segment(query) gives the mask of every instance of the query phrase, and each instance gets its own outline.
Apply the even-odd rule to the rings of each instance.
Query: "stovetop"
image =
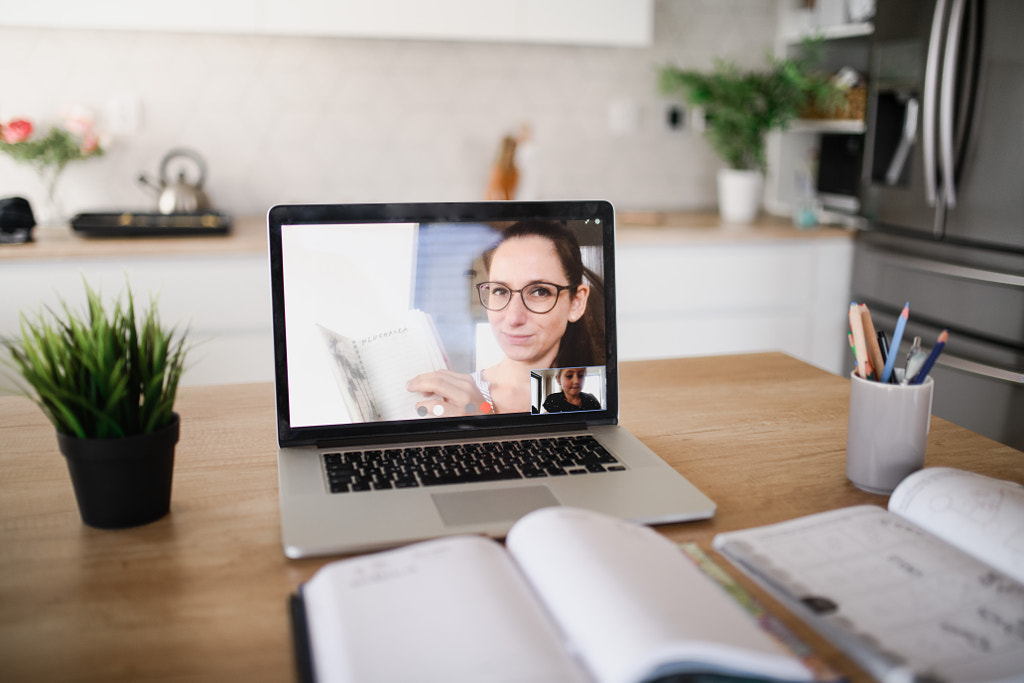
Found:
[[[224,235],[230,232],[232,224],[231,216],[217,212],[204,212],[168,214],[126,211],[122,212],[80,213],[71,219],[71,226],[76,234],[92,237],[117,237],[138,236],[142,237]]]

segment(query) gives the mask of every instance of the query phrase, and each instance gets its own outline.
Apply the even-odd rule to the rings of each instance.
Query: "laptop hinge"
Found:
[[[506,428],[497,428],[493,429],[477,428],[463,433],[453,430],[437,433],[394,434],[371,437],[364,436],[317,440],[315,445],[319,449],[327,448],[370,447],[382,445],[413,442],[426,443],[449,441],[478,441],[482,439],[507,438],[514,439],[554,433],[560,433],[586,430],[588,426],[585,422],[562,423],[539,425],[535,427],[519,427],[513,431]]]

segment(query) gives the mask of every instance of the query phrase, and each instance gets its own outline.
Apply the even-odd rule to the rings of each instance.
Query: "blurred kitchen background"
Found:
[[[235,220],[232,235],[204,240],[83,240],[63,226],[31,245],[8,246],[0,254],[0,334],[14,332],[20,313],[80,290],[83,277],[116,291],[128,274],[138,290],[158,293],[167,320],[188,320],[203,350],[185,383],[269,381],[273,372],[264,214],[275,203],[475,200],[489,196],[504,137],[517,136],[518,199],[603,198],[618,208],[618,340],[622,360],[779,350],[837,374],[849,373],[848,302],[867,302],[883,329],[891,330],[904,302],[912,301],[906,346],[919,335],[926,347],[947,327],[950,341],[935,369],[935,414],[1020,448],[1024,446],[1024,192],[1020,192],[1024,156],[1015,151],[1024,104],[1024,50],[1016,33],[1024,20],[1024,3],[1011,0],[829,0],[210,0],[0,1],[0,122],[27,117],[43,130],[75,107],[91,109],[106,155],[69,164],[58,184],[63,213],[155,211],[156,196],[137,182],[142,172],[153,178],[170,150],[189,147],[206,162],[205,192],[213,209]],[[702,135],[702,118],[658,90],[659,67],[710,70],[719,57],[746,69],[762,69],[769,55],[790,54],[807,35],[824,38],[824,70],[857,74],[860,105],[840,117],[803,116],[789,130],[770,135],[763,212],[751,226],[736,226],[718,217],[716,175],[722,165]],[[43,206],[45,190],[33,170],[0,153],[0,197],[21,196]],[[951,109],[940,120],[942,170],[929,163],[938,140],[929,127],[938,100]],[[941,63],[943,79],[927,75]]]
[[[657,67],[670,61],[682,67],[707,68],[721,55],[745,67],[762,66],[776,36],[779,0],[637,0],[629,14],[649,23],[645,45],[613,45],[638,41],[628,35],[609,39],[567,35],[538,40],[603,44],[549,44],[545,42],[368,38],[241,34],[233,32],[253,3],[242,2],[185,2],[157,10],[148,3],[126,3],[124,24],[150,21],[191,30],[124,30],[41,27],[32,24],[97,26],[105,21],[82,6],[70,9],[46,0],[15,8],[10,0],[0,1],[0,122],[16,117],[55,122],[69,105],[83,105],[95,112],[98,129],[108,135],[105,157],[69,165],[59,186],[68,213],[126,206],[152,210],[154,198],[135,182],[141,170],[154,174],[166,150],[183,145],[199,151],[208,164],[207,191],[217,209],[236,215],[260,215],[276,202],[481,199],[502,136],[529,126],[533,146],[518,158],[523,176],[519,198],[603,197],[620,207],[648,209],[714,207],[716,159],[698,132],[667,122],[676,100],[658,94]],[[43,190],[31,170],[0,154],[1,194],[38,197]],[[564,2],[585,16],[590,1]],[[496,34],[507,18],[492,8]],[[510,8],[516,3],[485,3]],[[443,9],[456,3],[431,3]],[[155,18],[135,17],[141,10]]]

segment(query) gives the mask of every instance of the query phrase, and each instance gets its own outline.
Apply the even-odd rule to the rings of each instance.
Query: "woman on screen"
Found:
[[[408,383],[409,391],[421,393],[426,398],[416,404],[420,413],[428,415],[457,416],[480,412],[513,413],[530,411],[530,370],[555,367],[604,365],[603,287],[600,278],[583,265],[578,241],[572,231],[558,223],[542,221],[523,221],[504,231],[501,242],[485,255],[486,281],[475,286],[480,302],[486,310],[492,332],[505,357],[495,364],[471,375],[444,370],[419,375]]]

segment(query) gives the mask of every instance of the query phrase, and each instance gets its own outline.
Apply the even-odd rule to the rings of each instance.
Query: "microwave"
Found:
[[[864,136],[860,134],[834,133],[822,133],[820,143],[816,184],[816,195],[821,206],[826,209],[846,213],[857,214],[860,209],[860,182],[864,148]]]

